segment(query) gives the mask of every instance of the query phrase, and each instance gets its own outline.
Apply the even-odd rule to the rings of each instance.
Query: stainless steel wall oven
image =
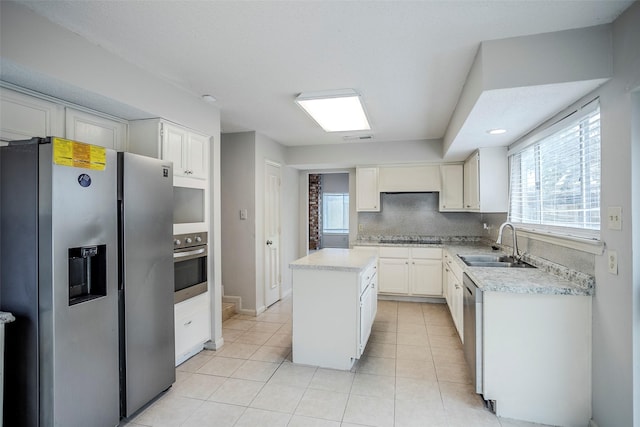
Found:
[[[207,291],[207,258],[208,254],[207,237],[207,232],[194,233],[174,235],[174,299],[175,303],[181,302]]]

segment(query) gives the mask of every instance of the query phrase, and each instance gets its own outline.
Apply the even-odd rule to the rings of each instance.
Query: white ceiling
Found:
[[[326,134],[292,101],[301,92],[353,88],[362,94],[370,119],[374,141],[442,139],[481,41],[542,33],[609,23],[631,4],[632,0],[569,1],[517,0],[509,1],[444,1],[23,1],[29,8],[129,61],[157,74],[197,96],[208,94],[214,95],[221,110],[222,132],[255,130],[285,145],[317,145],[343,142],[344,133]],[[554,89],[549,87],[545,93],[553,97]],[[547,117],[557,111],[546,111]]]

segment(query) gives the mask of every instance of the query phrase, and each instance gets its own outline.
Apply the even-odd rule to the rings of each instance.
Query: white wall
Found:
[[[224,295],[242,297],[240,308],[255,309],[256,303],[255,280],[256,275],[255,224],[258,218],[256,214],[255,187],[256,175],[255,168],[255,132],[246,132],[245,133],[223,134],[221,148],[221,198],[222,284],[224,288]],[[241,220],[238,212],[242,209],[247,209],[247,220]]]
[[[633,402],[635,398],[637,411],[640,388],[637,378],[634,386],[634,364],[637,371],[640,361],[640,354],[636,352],[640,326],[638,322],[639,264],[633,262],[632,243],[633,226],[632,221],[632,206],[639,201],[634,200],[632,190],[637,193],[638,180],[632,185],[631,176],[638,176],[638,155],[635,147],[640,143],[637,134],[632,136],[632,129],[638,129],[638,115],[632,116],[631,92],[640,88],[640,3],[636,2],[613,23],[613,79],[595,92],[600,95],[602,155],[601,220],[603,225],[601,235],[608,249],[618,251],[618,275],[608,273],[606,256],[597,256],[595,265],[596,287],[593,302],[593,418],[599,427],[640,426],[640,413],[633,414]],[[610,230],[606,227],[606,213],[609,206],[622,206],[622,231]],[[634,340],[637,344],[634,355]],[[640,227],[637,221],[634,227]]]
[[[640,360],[640,241],[640,199],[640,88],[633,93],[632,100],[633,103],[632,108],[633,127],[632,134],[632,211],[632,221],[635,225],[632,231],[632,247],[633,257],[631,262],[634,267],[632,274],[633,292],[632,301],[632,323],[634,326],[632,341],[633,339],[633,347],[632,352],[634,361]],[[633,367],[634,399],[633,397],[634,412],[633,416],[636,424],[640,424],[640,363],[636,362]]]

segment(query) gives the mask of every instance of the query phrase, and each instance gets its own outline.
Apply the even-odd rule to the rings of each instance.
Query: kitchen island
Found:
[[[364,351],[377,310],[377,256],[375,252],[365,249],[324,249],[290,263],[292,274],[293,310],[292,362],[342,370],[349,370]]]

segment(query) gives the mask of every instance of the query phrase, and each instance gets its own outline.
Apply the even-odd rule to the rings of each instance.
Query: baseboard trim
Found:
[[[592,419],[590,419],[589,423],[589,427],[598,427],[598,424]]]
[[[407,296],[387,294],[378,294],[378,300],[390,301],[411,302],[439,303],[446,303],[446,300],[444,298],[434,297],[429,297]]]
[[[219,349],[224,345],[224,341],[223,337],[221,337],[215,341],[211,340],[210,340],[204,343],[204,349],[209,350],[214,350],[214,351]]]
[[[292,290],[291,288],[281,294],[281,300],[283,300],[290,296],[292,294]]]
[[[224,296],[223,294],[222,298],[222,302],[231,303],[235,304],[235,309],[236,313],[239,313],[241,308],[241,297],[237,296]]]

